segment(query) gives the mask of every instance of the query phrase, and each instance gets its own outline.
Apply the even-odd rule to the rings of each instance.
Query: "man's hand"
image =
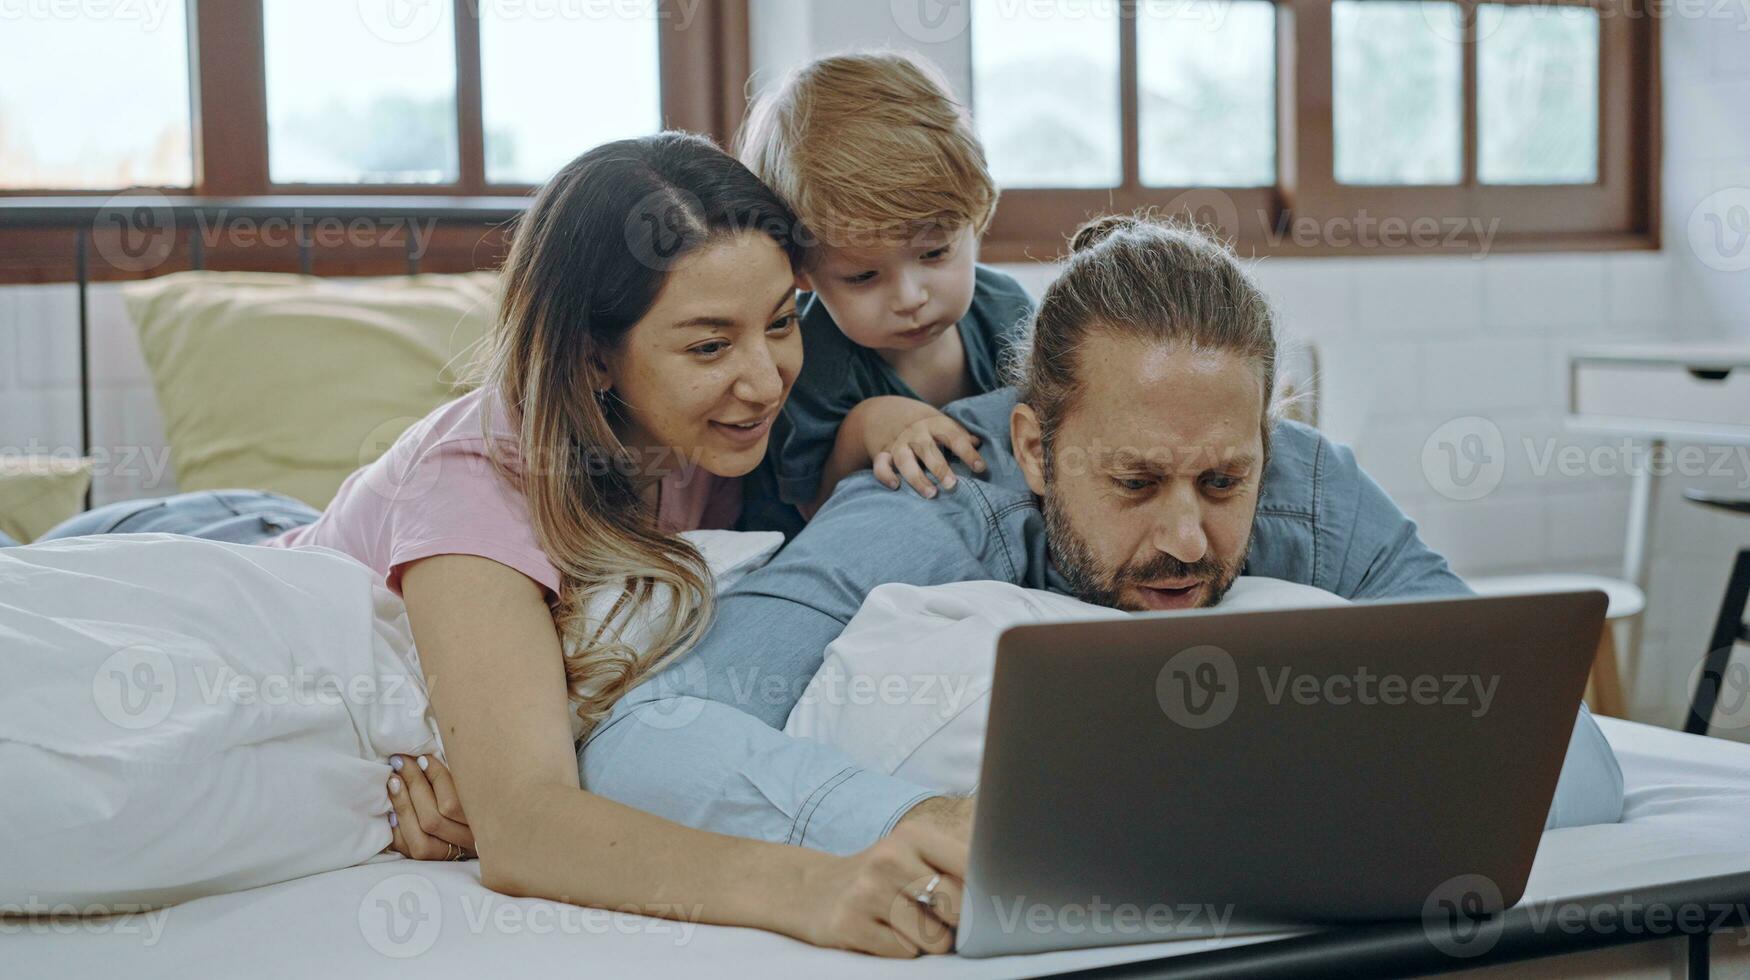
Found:
[[[900,819],[898,826],[913,822],[917,822],[936,827],[947,832],[964,841],[970,841],[977,797],[964,797],[932,797],[917,804]]]

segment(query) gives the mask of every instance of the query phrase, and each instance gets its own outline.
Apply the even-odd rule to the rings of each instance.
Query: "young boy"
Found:
[[[805,360],[772,440],[782,497],[811,516],[845,475],[873,464],[878,480],[897,490],[901,476],[927,498],[956,484],[939,443],[978,471],[984,466],[973,437],[937,409],[945,403],[1002,386],[999,367],[1015,333],[1032,311],[1032,301],[1013,278],[977,263],[977,242],[993,215],[998,193],[967,115],[931,70],[902,54],[878,53],[825,57],[797,71],[751,108],[738,142],[741,161],[792,205],[813,239],[797,287],[810,293],[801,305]]]

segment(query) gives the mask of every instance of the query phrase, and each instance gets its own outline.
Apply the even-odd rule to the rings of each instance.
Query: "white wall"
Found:
[[[1567,433],[1562,426],[1566,350],[1594,342],[1736,337],[1750,341],[1750,272],[1716,272],[1688,242],[1695,206],[1719,189],[1750,188],[1750,29],[1739,8],[1734,22],[1671,19],[1664,23],[1664,252],[1446,258],[1268,259],[1256,268],[1293,337],[1316,345],[1324,361],[1324,428],[1354,447],[1365,465],[1464,574],[1565,569],[1612,573],[1620,567],[1629,482],[1626,475],[1535,473],[1521,440],[1592,448],[1603,441]],[[1741,461],[1726,478],[1666,481],[1658,516],[1643,661],[1627,676],[1638,718],[1677,724],[1717,606],[1731,552],[1750,541],[1750,521],[1706,514],[1678,499],[1687,484],[1750,494],[1750,473]],[[31,445],[72,449],[78,445],[75,296],[70,285],[0,287],[0,453]],[[115,285],[92,289],[96,444],[116,448],[128,471],[99,478],[96,501],[174,491],[174,473],[152,482],[167,462],[155,402]],[[755,0],[755,66],[767,76],[814,54],[870,44],[905,46],[911,39],[894,25],[891,4]],[[1423,444],[1448,419],[1482,416],[1500,428],[1511,451],[1505,479],[1479,501],[1454,501],[1440,494],[1421,467]],[[969,70],[963,42],[921,46],[963,92]],[[1009,266],[1032,289],[1049,280],[1050,266]]]

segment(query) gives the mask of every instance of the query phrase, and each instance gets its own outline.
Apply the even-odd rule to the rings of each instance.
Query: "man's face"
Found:
[[[1018,405],[1011,422],[1015,451],[1034,492],[1041,497],[1052,560],[1082,600],[1132,611],[1214,606],[1231,585],[1245,562],[1263,469],[1263,393],[1255,364],[1230,351],[1194,352],[1184,346],[1132,340],[1095,327],[1080,349],[1079,372],[1084,390],[1060,423],[1047,461],[1036,416],[1029,405]]]

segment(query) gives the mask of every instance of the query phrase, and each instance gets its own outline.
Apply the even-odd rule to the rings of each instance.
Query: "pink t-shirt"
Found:
[[[383,575],[386,586],[399,595],[401,570],[410,562],[444,553],[487,557],[524,573],[556,597],[560,586],[560,573],[538,544],[522,494],[495,471],[486,454],[480,416],[490,389],[480,388],[440,406],[406,430],[380,458],[349,475],[318,521],[261,542],[274,547],[321,545],[350,555]],[[667,532],[732,527],[741,512],[741,481],[689,467],[663,476],[658,523]],[[515,430],[495,391],[491,391],[493,441],[502,443],[513,469],[518,465]]]

